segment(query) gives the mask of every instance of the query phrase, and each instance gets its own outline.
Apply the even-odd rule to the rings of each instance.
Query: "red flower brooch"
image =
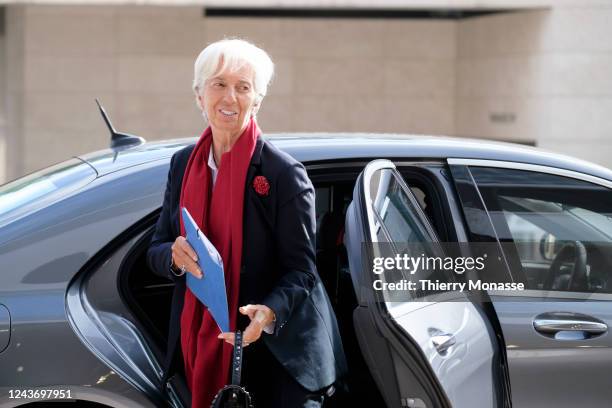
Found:
[[[266,177],[262,176],[256,176],[254,179],[253,183],[253,187],[258,194],[262,196],[268,196],[269,194],[270,189],[270,185]]]

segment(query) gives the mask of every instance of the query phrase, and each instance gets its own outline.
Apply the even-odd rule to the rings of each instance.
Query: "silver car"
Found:
[[[293,134],[268,137],[277,146],[304,163],[316,188],[317,260],[319,273],[335,308],[349,364],[348,393],[337,392],[326,406],[409,407],[609,407],[612,396],[609,375],[612,369],[612,338],[608,331],[612,315],[612,171],[571,158],[510,144],[444,138],[354,134],[317,135]],[[161,385],[172,285],[149,271],[144,258],[160,209],[171,155],[196,139],[183,139],[163,142],[128,145],[77,157],[1,186],[0,191],[0,406],[17,406],[31,402],[76,401],[94,406],[182,406],[188,394],[179,376]],[[498,272],[504,281],[524,283],[526,291],[506,293],[487,291],[476,300],[453,290],[393,302],[371,289],[373,277],[364,244],[415,238],[431,242],[488,243],[497,249]]]

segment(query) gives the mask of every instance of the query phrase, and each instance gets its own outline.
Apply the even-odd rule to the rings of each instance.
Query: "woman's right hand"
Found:
[[[198,278],[203,278],[203,273],[197,263],[197,255],[184,236],[179,236],[171,246],[172,252],[172,260],[175,267],[180,269],[184,269],[195,277]]]

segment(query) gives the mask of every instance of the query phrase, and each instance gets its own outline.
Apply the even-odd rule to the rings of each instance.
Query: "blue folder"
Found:
[[[218,251],[198,227],[186,208],[182,207],[182,211],[183,221],[186,233],[186,238],[188,242],[197,254],[198,260],[197,262],[203,272],[203,279],[195,278],[191,273],[187,273],[187,286],[193,293],[208,309],[222,333],[230,332],[228,306],[223,265],[222,259]]]

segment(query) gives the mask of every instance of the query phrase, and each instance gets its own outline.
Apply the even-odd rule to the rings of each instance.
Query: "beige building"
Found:
[[[104,148],[109,144],[108,135],[93,100],[101,99],[117,128],[152,140],[199,135],[204,125],[190,90],[194,58],[206,43],[228,36],[241,36],[267,49],[277,64],[277,74],[258,118],[264,131],[362,131],[450,135],[522,142],[612,166],[612,0],[503,1],[491,0],[366,1],[362,0],[314,1],[168,1],[52,1],[40,0],[31,2],[5,1],[0,10],[0,183],[77,154]],[[258,7],[258,13],[240,7]]]

